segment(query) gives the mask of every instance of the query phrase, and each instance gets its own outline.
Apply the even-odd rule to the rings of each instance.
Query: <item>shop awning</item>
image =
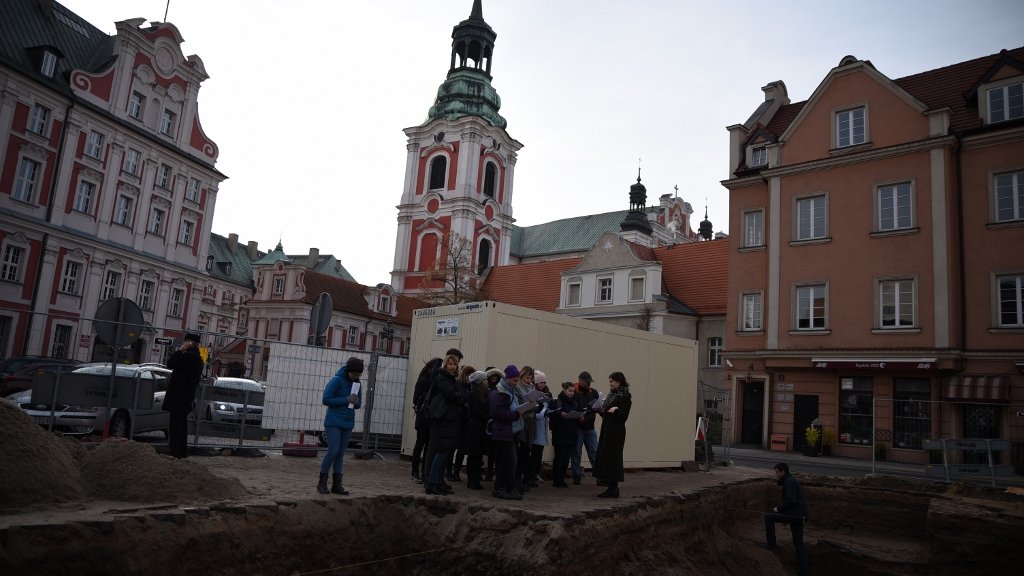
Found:
[[[1010,403],[1010,378],[1006,375],[987,376],[983,375],[963,375],[949,378],[943,387],[943,396],[945,400],[970,401],[997,403]]]

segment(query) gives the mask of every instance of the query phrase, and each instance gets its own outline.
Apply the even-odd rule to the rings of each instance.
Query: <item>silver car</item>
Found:
[[[216,423],[239,424],[244,420],[247,426],[260,426],[262,421],[264,386],[252,379],[236,377],[217,377],[210,385],[215,388],[206,387],[200,390],[200,396],[205,407],[200,416],[203,420]],[[242,395],[234,394],[241,402],[218,399],[208,400],[207,397],[213,397],[217,395],[216,388],[223,388],[241,391]],[[247,398],[246,391],[252,397],[248,404],[243,401]]]
[[[134,424],[135,433],[157,431],[167,432],[169,419],[167,413],[162,410],[162,402],[169,383],[171,370],[158,365],[117,365],[115,376],[142,379],[152,383],[154,392],[152,408],[132,410],[112,407],[109,412],[109,436],[128,437]],[[61,404],[53,406],[45,402],[32,402],[32,390],[27,390],[7,396],[39,424],[54,431],[78,435],[101,434],[108,421],[108,409],[104,406],[67,405]],[[111,364],[85,364],[70,373],[104,375],[111,374]]]

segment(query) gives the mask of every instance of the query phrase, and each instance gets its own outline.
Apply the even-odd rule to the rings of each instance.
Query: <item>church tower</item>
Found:
[[[492,57],[496,34],[483,18],[481,0],[474,0],[470,16],[453,28],[450,68],[424,123],[404,130],[407,136],[407,159],[403,195],[398,210],[398,226],[391,285],[405,294],[418,293],[425,274],[446,258],[446,238],[467,239],[472,249],[472,273],[478,275],[488,267],[507,264],[511,250],[513,177],[517,153],[523,146],[506,132],[506,120],[499,114],[500,98],[491,84]]]

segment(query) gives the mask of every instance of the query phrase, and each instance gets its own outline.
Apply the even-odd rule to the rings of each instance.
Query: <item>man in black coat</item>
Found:
[[[809,518],[809,510],[802,486],[790,473],[788,464],[781,462],[774,465],[774,472],[777,479],[777,484],[782,487],[782,498],[781,503],[765,516],[766,543],[765,547],[772,550],[777,548],[775,533],[775,523],[783,523],[790,525],[798,562],[798,574],[802,576],[806,574],[807,568],[807,561],[803,541],[803,530],[805,521]]]
[[[187,333],[181,346],[171,356],[167,364],[172,371],[169,386],[162,405],[163,410],[169,412],[169,428],[168,433],[169,453],[176,458],[187,458],[187,417],[193,406],[196,391],[202,372],[204,364],[198,349],[200,338],[199,334]]]

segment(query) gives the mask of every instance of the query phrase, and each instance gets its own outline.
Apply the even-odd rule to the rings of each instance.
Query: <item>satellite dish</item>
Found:
[[[98,308],[94,322],[94,330],[98,337],[108,344],[112,345],[116,344],[123,345],[132,343],[141,336],[145,324],[142,312],[138,305],[132,300],[119,297],[106,300]]]

